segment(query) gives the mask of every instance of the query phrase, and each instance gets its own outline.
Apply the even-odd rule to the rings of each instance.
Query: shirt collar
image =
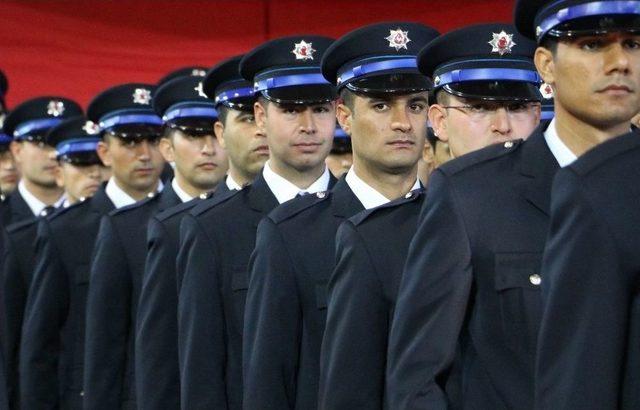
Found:
[[[18,189],[20,194],[27,204],[34,215],[35,216],[40,216],[47,205],[32,194],[26,187],[24,180],[20,180],[18,185]],[[56,208],[60,207],[66,200],[66,196],[64,194],[52,205]]]
[[[550,150],[557,161],[560,167],[566,167],[575,161],[577,157],[566,145],[560,138],[557,133],[556,124],[556,120],[554,117],[544,133],[545,140]]]
[[[358,177],[352,166],[347,173],[345,180],[349,187],[360,202],[361,202],[365,209],[371,209],[390,202],[385,196]],[[411,191],[421,188],[420,181],[416,178]]]
[[[242,190],[242,186],[237,183],[232,177],[230,174],[227,174],[225,181],[226,184],[229,190]]]
[[[114,177],[111,177],[108,182],[105,189],[106,194],[113,203],[116,209],[133,204],[137,201],[119,187],[115,181]],[[157,193],[161,192],[164,187],[163,181],[159,179]]]
[[[174,191],[179,198],[182,202],[187,202],[193,199],[194,197],[190,195],[180,187],[176,179],[177,178],[173,178],[171,184],[172,187]]]
[[[330,175],[327,167],[325,167],[323,174],[306,189],[301,189],[286,179],[276,173],[270,168],[269,161],[267,161],[263,169],[263,176],[268,186],[280,204],[292,199],[299,194],[314,193],[328,190]]]

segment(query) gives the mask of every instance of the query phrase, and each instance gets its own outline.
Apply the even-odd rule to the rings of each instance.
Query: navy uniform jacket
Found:
[[[0,210],[2,221],[5,227],[15,223],[34,218],[34,215],[26,202],[18,190],[18,188],[5,199],[0,206]]]
[[[135,409],[134,357],[133,353],[137,306],[146,256],[146,240],[147,222],[152,214],[182,203],[170,184],[166,184],[162,192],[149,199],[115,210],[102,218],[94,252],[86,311],[84,391],[84,409],[95,410]]]
[[[536,408],[541,409],[565,410],[640,409],[640,207],[640,133],[631,133],[601,144],[558,173],[553,184],[551,208],[551,227],[543,264],[544,280],[542,289],[545,308],[540,332],[536,379]]]
[[[344,222],[338,230],[336,237],[336,265],[328,285],[328,300],[327,321],[322,344],[319,396],[319,409],[383,409],[388,335],[399,285],[410,242],[416,230],[418,216],[424,197],[422,190],[414,190],[404,197],[376,208],[362,212]]]
[[[151,217],[147,231],[147,255],[139,301],[136,324],[135,353],[135,369],[137,405],[139,410],[168,410],[180,408],[180,387],[177,344],[178,336],[177,314],[178,298],[176,272],[176,260],[179,249],[179,229],[183,216],[195,206],[199,204],[200,198],[170,208]],[[216,189],[214,196],[219,195],[229,190],[225,183],[221,182]]]
[[[25,310],[19,368],[20,374],[20,396],[23,409],[82,409],[82,391],[85,318],[85,309],[89,278],[89,271],[94,242],[98,232],[100,218],[115,207],[106,194],[103,186],[89,199],[40,219],[37,236],[35,270]]]
[[[19,409],[19,386],[18,363],[21,332],[25,307],[29,288],[35,266],[35,249],[34,245],[37,233],[38,219],[32,218],[13,224],[6,229],[5,244],[5,251],[3,263],[3,287],[5,292],[4,301],[5,320],[2,328],[4,355],[8,379],[7,391],[11,408]]]
[[[536,340],[541,315],[540,268],[549,222],[549,206],[552,178],[559,167],[546,143],[540,126],[526,142],[516,141],[496,145],[469,154],[443,165],[432,174],[415,236],[412,241],[399,291],[389,342],[387,378],[388,406],[392,409],[439,409],[453,406],[452,398],[444,392],[459,346],[462,366],[460,407],[477,409],[529,409],[533,407]]]
[[[5,386],[7,385],[7,379],[5,371],[5,365],[1,351],[0,354],[0,410],[9,410],[8,398],[8,394]]]
[[[240,191],[224,193],[200,204],[183,217],[180,230],[180,249],[177,261],[177,273],[182,276],[178,306],[178,342],[181,384],[181,405],[183,409],[205,408],[238,410],[242,408],[242,329],[245,298],[248,284],[247,264],[254,246],[256,229],[259,221],[270,211],[278,205],[278,201],[267,185],[261,173],[252,184]]]
[[[317,405],[320,351],[326,318],[326,286],[335,264],[335,236],[339,223],[365,209],[342,178],[331,191],[303,197],[282,205],[261,222],[257,233],[256,246],[250,261],[250,277],[245,316],[243,349],[244,409],[315,409]]]

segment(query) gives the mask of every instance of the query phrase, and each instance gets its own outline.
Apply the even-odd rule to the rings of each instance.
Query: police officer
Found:
[[[0,125],[0,201],[4,201],[8,195],[14,191],[17,186],[20,176],[12,154],[10,150],[10,146],[13,139],[11,136],[6,134]]]
[[[98,153],[103,163],[112,166],[113,176],[106,185],[98,190],[93,197],[41,220],[38,227],[35,270],[26,305],[19,363],[22,407],[32,409],[51,408],[82,409],[85,310],[92,252],[101,217],[113,209],[129,205],[157,190],[162,160],[157,148],[157,142],[160,136],[162,120],[156,115],[151,106],[152,85],[133,83],[110,88],[94,98],[88,109],[88,119],[100,125],[102,141],[98,143]]]
[[[246,80],[254,83],[258,95],[254,110],[258,127],[265,131],[271,157],[252,184],[239,191],[229,193],[197,206],[183,219],[181,229],[181,247],[177,263],[178,272],[183,271],[178,313],[182,409],[188,409],[197,406],[242,409],[242,336],[244,305],[248,282],[247,264],[255,242],[256,228],[260,219],[279,204],[292,199],[301,192],[314,193],[328,189],[334,182],[324,162],[330,150],[335,126],[335,88],[321,76],[319,62],[332,40],[325,37],[310,35],[280,38],[265,43],[245,55],[240,64],[240,73]]]
[[[11,151],[22,175],[16,191],[5,200],[2,206],[3,220],[5,227],[13,223],[45,214],[45,208],[58,207],[64,202],[63,189],[57,186],[55,179],[58,165],[52,153],[54,148],[45,143],[46,132],[52,127],[71,117],[82,115],[82,110],[76,102],[62,97],[46,96],[32,99],[24,102],[16,107],[7,117],[4,124],[4,133],[13,136]]]
[[[385,400],[384,388],[387,363],[387,342],[399,284],[410,242],[416,230],[418,215],[425,198],[423,190],[415,190],[398,200],[355,216],[340,226],[337,237],[337,263],[328,286],[328,314],[321,355],[320,409],[383,409]],[[529,135],[537,124],[538,112],[533,108],[524,116],[506,116],[499,111],[512,109],[520,104],[529,105],[532,97],[519,91],[534,86],[525,80],[516,81],[496,75],[490,85],[483,79],[467,85],[468,89],[475,89],[476,95],[465,98],[464,103],[481,105],[490,101],[495,112],[489,116],[484,126],[468,116],[457,116],[455,127],[441,118],[442,110],[436,104],[429,111],[440,136],[452,141],[470,138],[489,144],[508,138]],[[492,53],[485,47],[479,47],[475,38],[503,31],[513,32],[514,27],[506,24],[483,24],[458,29],[441,36],[425,47],[418,56],[418,66],[426,76],[433,78],[436,68],[465,58],[476,60],[474,68],[491,70]],[[452,98],[454,90],[440,86],[435,89],[436,100],[441,101]],[[520,44],[523,56],[528,58],[530,68],[535,44],[529,41]],[[454,43],[459,47],[455,52],[441,52]],[[458,135],[464,129],[474,134]],[[464,155],[471,151],[460,151],[457,155]],[[350,387],[357,384],[357,391]]]
[[[335,262],[334,240],[338,225],[350,216],[398,197],[419,186],[417,178],[417,163],[425,142],[430,81],[417,70],[415,57],[421,47],[438,35],[435,30],[420,24],[404,22],[390,22],[359,28],[336,41],[323,57],[322,67],[325,78],[337,85],[341,99],[337,112],[339,124],[351,138],[353,149],[353,166],[330,192],[308,197],[283,205],[262,221],[258,229],[256,245],[250,266],[250,278],[245,321],[244,358],[245,408],[304,409],[317,407],[320,349],[326,316],[326,284]]]
[[[5,346],[5,357],[7,361],[10,377],[11,408],[20,408],[18,398],[18,362],[20,342],[20,333],[27,296],[34,269],[35,250],[33,245],[36,239],[37,227],[37,219],[28,220],[13,224],[7,228],[6,251],[3,268],[4,287],[6,291],[5,302],[7,317],[7,327],[3,329],[7,342]],[[50,129],[45,137],[45,143],[56,149],[55,154],[61,168],[59,172],[65,189],[65,207],[78,201],[91,196],[96,192],[101,183],[100,175],[102,164],[96,150],[99,138],[96,130],[84,116],[77,116],[66,120]]]
[[[179,225],[185,213],[197,204],[199,200],[195,199],[159,213],[150,218],[147,237],[148,252],[137,314],[135,364],[137,403],[139,409],[180,409],[180,398],[177,340],[177,283],[175,261],[178,253]],[[268,149],[264,134],[256,127],[253,111],[254,96],[253,84],[240,77],[238,67],[242,55],[224,61],[213,67],[202,82],[202,90],[214,102],[218,115],[214,130],[229,159],[228,177],[216,187],[215,195],[231,190],[238,190],[253,180],[268,158]]]
[[[353,161],[353,157],[351,143],[351,139],[349,135],[345,133],[343,129],[338,124],[336,127],[332,148],[329,155],[326,160],[327,166],[335,177],[339,178],[345,174],[351,168]]]
[[[200,93],[201,78],[192,76],[177,77],[161,85],[153,94],[153,105],[157,114],[162,116],[165,123],[163,135],[158,148],[166,160],[175,164],[174,179],[159,194],[148,200],[114,211],[102,219],[91,270],[91,282],[87,306],[87,325],[85,353],[85,398],[84,407],[88,409],[124,409],[135,408],[134,351],[135,318],[146,256],[146,240],[147,222],[151,215],[192,199],[215,188],[225,175],[227,168],[227,156],[218,144],[213,132],[213,124],[217,117],[213,103]]]
[[[636,290],[640,265],[637,252],[638,243],[637,178],[638,143],[637,133],[615,138],[629,132],[629,122],[640,108],[640,2],[552,1],[537,2],[518,1],[514,12],[519,31],[540,43],[536,53],[536,65],[544,80],[553,86],[555,97],[555,130],[557,141],[554,150],[560,152],[565,168],[559,171],[553,183],[550,230],[542,270],[544,313],[540,330],[536,369],[535,402],[538,409],[631,409],[640,406],[638,333],[639,315]]]
[[[538,128],[523,142],[512,138],[522,138],[539,120],[539,78],[530,58],[535,46],[507,24],[471,26],[434,42],[424,50],[423,69],[433,71],[435,86],[446,92],[437,94],[430,118],[437,136],[447,138],[454,159],[439,167],[430,177],[428,190],[401,279],[389,337],[386,388],[387,406],[394,409],[455,407],[485,409],[508,408],[528,409],[533,407],[533,366],[540,311],[540,262],[548,225],[550,185],[558,164],[545,139],[544,128]],[[480,139],[471,129],[478,126],[488,132]],[[488,144],[493,146],[463,155]]]

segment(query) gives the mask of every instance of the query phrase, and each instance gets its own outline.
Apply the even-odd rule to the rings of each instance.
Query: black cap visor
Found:
[[[284,104],[311,104],[331,102],[337,99],[337,92],[334,86],[329,84],[315,84],[313,85],[301,85],[268,89],[260,92],[266,99],[273,102]]]
[[[464,98],[494,101],[540,101],[540,94],[537,88],[533,84],[516,81],[472,81],[468,82],[451,83],[445,85],[441,88],[452,95]]]
[[[221,101],[216,104],[216,106],[222,105],[228,108],[244,111],[253,111],[253,105],[257,98],[253,97],[239,97],[231,99]]]
[[[211,118],[195,117],[183,118],[167,121],[166,126],[172,129],[178,130],[188,135],[195,137],[209,135],[214,135],[214,125],[216,120]]]
[[[354,92],[371,94],[382,93],[407,94],[418,92],[427,91],[432,88],[432,83],[425,75],[413,72],[404,73],[395,72],[360,78],[346,83],[344,86],[348,89]]]
[[[594,35],[598,35],[616,32],[624,32],[640,34],[640,15],[601,15],[599,16],[592,16],[575,19],[558,25],[549,30],[546,35],[557,38],[569,38]]]
[[[136,139],[140,140],[144,139],[151,140],[159,139],[162,135],[163,131],[162,125],[136,124],[126,124],[124,125],[115,126],[104,132],[107,134],[124,140],[132,139]]]
[[[103,165],[96,151],[84,151],[80,152],[68,153],[58,157],[59,161],[68,163],[75,166],[84,166],[99,165]]]

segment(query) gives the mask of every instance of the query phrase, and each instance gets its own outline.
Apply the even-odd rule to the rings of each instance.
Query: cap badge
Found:
[[[198,77],[203,77],[207,74],[206,73],[204,70],[200,69],[193,69],[191,73],[191,76]]]
[[[199,81],[198,86],[194,87],[194,90],[197,91],[198,95],[204,98],[207,98],[207,95],[204,93],[203,88],[203,83]]]
[[[52,116],[57,117],[63,114],[65,110],[65,107],[63,102],[58,100],[50,100],[47,106],[47,114]]]
[[[87,121],[83,127],[82,128],[87,134],[91,135],[95,135],[99,133],[99,125],[91,121]]]
[[[554,96],[553,89],[550,85],[546,83],[542,83],[542,84],[539,89],[541,94],[544,99],[552,99]]]
[[[149,105],[151,101],[151,94],[150,90],[142,88],[136,88],[133,94],[133,103],[145,105]]]
[[[511,53],[513,46],[517,44],[513,40],[513,34],[507,34],[504,30],[499,33],[492,33],[493,39],[487,43],[493,47],[491,51],[500,54],[501,56],[508,53]]]
[[[400,28],[394,30],[390,30],[390,35],[384,38],[389,42],[389,47],[394,48],[397,52],[401,49],[407,49],[407,45],[411,40],[408,36],[408,31],[404,31]]]
[[[441,80],[439,76],[436,76],[434,79],[434,85],[437,86],[440,84]]]
[[[294,48],[291,52],[296,56],[296,60],[313,60],[313,54],[317,51],[312,48],[312,43],[307,43],[303,40],[298,43],[294,43]]]

